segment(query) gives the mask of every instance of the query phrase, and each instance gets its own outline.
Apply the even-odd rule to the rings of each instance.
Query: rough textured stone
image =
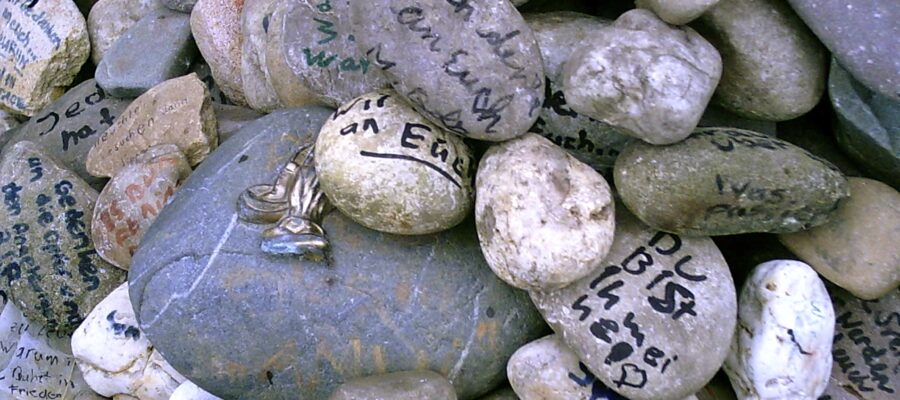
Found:
[[[652,10],[661,19],[669,24],[678,25],[686,24],[692,21],[717,4],[720,0],[635,0],[636,7]]]
[[[532,32],[516,9],[508,1],[474,0],[461,3],[438,0],[391,0],[383,2],[351,2],[351,31],[373,67],[383,71],[399,94],[405,97],[428,119],[452,132],[471,138],[493,141],[502,141],[524,134],[536,121],[543,101],[545,79],[539,50]]]
[[[323,125],[316,142],[315,165],[322,190],[336,207],[353,220],[369,228],[384,232],[411,235],[438,232],[457,225],[470,213],[474,200],[473,179],[475,167],[475,159],[472,152],[460,137],[447,132],[426,120],[393,91],[387,90],[363,95],[345,104]]]
[[[72,352],[86,381],[94,391],[104,396],[128,395],[144,400],[168,400],[174,391],[184,379],[166,363],[139,329],[128,295],[128,284],[124,283],[112,292],[92,310],[85,320],[72,335]]]
[[[271,25],[271,18],[276,0],[245,0],[243,6],[241,17],[242,37],[241,67],[242,87],[248,106],[262,112],[270,112],[280,107],[280,101],[274,88],[267,69],[266,56],[266,47],[267,31]]]
[[[31,141],[41,146],[47,154],[59,162],[66,168],[74,172],[98,190],[102,188],[106,180],[95,177],[87,172],[86,163],[88,153],[101,136],[125,110],[130,101],[113,98],[107,94],[91,79],[71,89],[56,101],[19,127],[17,131],[12,134],[6,147],[23,140]]]
[[[450,382],[441,375],[431,371],[421,370],[417,371],[409,371],[358,378],[339,386],[328,400],[377,400],[381,399],[402,400],[417,400],[421,399],[438,400],[456,400],[457,396]]]
[[[3,207],[0,211],[0,277],[0,286],[28,319],[44,325],[51,330],[67,333],[75,329],[93,307],[126,278],[124,272],[108,264],[98,256],[89,237],[92,211],[98,193],[73,173],[61,168],[35,144],[26,141],[13,144],[0,161],[0,189],[3,195]]]
[[[99,85],[112,96],[123,98],[131,98],[136,97],[167,80],[181,76],[187,73],[198,53],[191,34],[190,16],[163,8],[150,12],[118,38],[98,64],[95,77]]]
[[[612,245],[615,222],[615,208],[609,186],[602,176],[546,139],[533,134],[527,134],[521,137],[492,146],[481,160],[476,181],[476,224],[482,251],[491,269],[503,280],[513,286],[525,289],[553,289],[565,286],[589,274],[598,268]]]
[[[187,13],[191,13],[194,7],[198,0],[160,0],[161,3],[166,7],[173,10],[182,12]]]
[[[91,7],[87,20],[87,26],[90,38],[91,48],[91,59],[95,65],[99,65],[104,55],[112,46],[116,40],[145,16],[156,10],[163,8],[163,4],[158,0],[99,0]]]
[[[401,370],[428,369],[449,377],[461,399],[474,399],[502,382],[506,360],[519,346],[547,332],[526,294],[513,289],[495,277],[483,261],[471,221],[438,235],[396,236],[368,230],[335,211],[326,215],[322,225],[332,246],[326,261],[318,262],[292,257],[270,256],[260,252],[260,234],[270,226],[247,223],[237,217],[236,201],[248,186],[272,182],[305,136],[317,131],[331,110],[313,108],[275,112],[244,127],[197,168],[146,234],[131,266],[131,298],[141,328],[173,367],[200,386],[223,398],[281,399],[286,398],[325,398],[341,383],[356,377]]]
[[[98,197],[92,220],[91,236],[96,249],[100,256],[114,266],[127,270],[143,235],[174,194],[178,186],[192,172],[187,160],[176,145],[169,144],[152,147],[137,157],[133,163],[122,168],[108,183]]]
[[[895,245],[900,234],[900,193],[881,182],[863,178],[849,178],[849,185],[851,196],[839,206],[828,223],[808,230],[779,236],[782,243],[825,278],[849,291],[859,298],[872,300],[883,296],[900,287],[900,249]]]
[[[795,118],[811,110],[818,102],[824,91],[826,68],[826,50],[784,0],[721,0],[718,4],[707,11],[692,25],[720,51],[723,64],[722,76],[712,101],[739,114],[751,118],[779,121]]]
[[[843,66],[868,87],[895,101],[900,101],[900,51],[900,43],[897,39],[900,35],[900,8],[891,0],[848,1],[830,0],[787,0],[793,8]]]
[[[0,13],[3,19],[0,38],[4,44],[0,50],[0,78],[0,109],[17,114],[32,116],[56,99],[72,81],[89,56],[90,46],[85,19],[72,0],[43,0],[36,2],[29,0],[8,0],[0,4]]]
[[[205,391],[189,381],[185,381],[173,392],[169,400],[221,400],[220,398]]]
[[[295,3],[289,0],[277,0],[273,5],[273,9],[269,21],[266,43],[266,70],[281,104],[286,107],[299,107],[317,104],[314,93],[309,89],[301,79],[294,74],[287,61],[284,44],[286,15]]]
[[[563,64],[577,48],[571,43],[583,43],[597,30],[608,25],[609,21],[583,14],[568,12],[553,12],[555,13],[525,14],[526,21],[533,30],[540,48],[546,76],[544,100],[540,115],[530,132],[539,134],[549,139],[583,162],[600,171],[611,170],[615,159],[631,138],[620,133],[610,125],[573,111],[568,105],[561,87],[561,76]]]
[[[263,116],[264,115],[252,110],[244,107],[213,103],[213,108],[217,122],[219,142],[223,142],[239,131],[246,124]]]
[[[194,73],[180,78],[168,80],[135,99],[110,128],[102,134],[97,142],[88,154],[86,165],[88,172],[96,176],[113,177],[121,168],[130,163],[140,154],[149,148],[161,144],[175,144],[185,155],[192,166],[199,164],[218,144],[215,117],[207,89]]]
[[[832,366],[831,351],[835,317],[833,308],[824,285],[812,268],[801,262],[790,260],[774,260],[758,265],[742,288],[739,303],[737,331],[724,367],[739,398],[772,399],[815,399],[825,390]]]
[[[563,90],[572,109],[612,125],[624,133],[654,144],[670,144],[686,138],[696,126],[714,91],[722,71],[721,59],[715,48],[689,27],[673,27],[658,19],[652,12],[645,10],[633,10],[625,13],[610,26],[599,29],[591,38],[590,44],[584,45],[566,61],[562,75]]]
[[[736,304],[734,284],[722,254],[708,237],[683,237],[654,230],[644,225],[624,209],[617,209],[615,240],[603,267],[561,290],[529,293],[544,318],[592,373],[607,386],[629,399],[642,400],[678,400],[697,392],[713,377],[725,358],[734,333]]]
[[[244,95],[241,70],[242,34],[241,14],[244,0],[197,0],[191,15],[190,23],[194,39],[204,59],[209,65],[216,83],[230,100],[238,105],[247,105]]]
[[[885,182],[900,190],[900,102],[872,92],[856,81],[833,60],[828,83],[831,103],[837,115],[836,137],[839,145],[850,157]]]
[[[616,162],[615,183],[624,204],[646,223],[663,230],[688,235],[724,235],[752,232],[789,233],[824,224],[849,192],[846,178],[831,164],[789,143],[750,131],[727,128],[701,128],[683,142],[664,147],[635,142],[628,146]]]

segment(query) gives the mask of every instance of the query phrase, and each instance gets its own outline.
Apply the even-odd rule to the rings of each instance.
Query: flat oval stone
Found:
[[[0,275],[0,290],[5,291],[28,319],[44,325],[50,330],[69,333],[79,325],[92,308],[125,279],[125,272],[108,264],[99,257],[89,236],[92,222],[91,217],[97,193],[73,173],[62,168],[35,144],[26,141],[13,144],[0,161],[0,189],[3,195],[3,206],[0,210]]]
[[[739,398],[783,399],[787,398],[815,399],[825,391],[832,365],[831,351],[835,317],[833,308],[824,285],[812,268],[802,262],[790,260],[775,260],[758,265],[742,287],[738,313],[739,326],[724,367]]]
[[[190,381],[185,381],[173,392],[169,400],[221,400],[220,398],[209,393],[200,388]]]
[[[241,74],[242,30],[241,14],[244,0],[197,0],[190,14],[190,24],[194,39],[204,60],[209,64],[215,81],[229,99],[237,105],[246,105]]]
[[[418,371],[407,371],[376,375],[355,379],[339,386],[328,400],[378,400],[382,399],[401,400],[417,400],[421,399],[438,400],[456,400],[457,396],[450,382],[442,376],[432,371],[422,370]]]
[[[0,109],[20,115],[33,116],[62,94],[72,81],[89,56],[90,46],[86,21],[73,0],[8,0],[0,4],[0,9],[4,22],[0,31],[4,38],[4,45],[0,50],[0,71],[4,71],[0,83]]]
[[[169,80],[153,88],[133,101],[111,127],[103,133],[88,154],[86,165],[88,172],[96,176],[112,177],[123,167],[134,161],[138,155],[151,147],[162,144],[176,144],[192,166],[199,164],[218,144],[216,121],[207,89],[194,73],[182,77]]]
[[[428,369],[449,377],[461,399],[472,399],[503,382],[506,360],[519,346],[546,333],[546,327],[524,293],[510,288],[492,274],[483,261],[471,221],[436,235],[402,236],[384,234],[362,227],[334,210],[321,223],[330,242],[330,254],[321,262],[288,256],[273,256],[260,251],[261,235],[271,225],[256,225],[239,219],[236,204],[242,192],[250,186],[274,182],[281,168],[292,158],[299,143],[318,130],[332,110],[311,108],[277,111],[247,125],[195,170],[146,234],[129,270],[131,299],[142,330],[170,364],[196,384],[223,398],[281,399],[286,398],[326,398],[340,384],[353,378],[399,370]]]
[[[241,65],[242,88],[249,107],[262,112],[270,112],[280,107],[280,101],[274,88],[267,69],[266,56],[266,41],[274,6],[277,0],[245,0],[241,15],[242,42]]]
[[[472,0],[463,2],[435,0],[391,0],[384,2],[351,2],[351,31],[373,66],[383,70],[394,88],[428,119],[451,132],[467,137],[491,141],[502,141],[522,135],[533,125],[539,115],[544,93],[544,73],[538,47],[534,35],[511,3],[491,0]]]
[[[669,146],[656,146],[635,142],[628,146],[615,164],[615,183],[624,204],[645,223],[666,231],[688,235],[725,235],[753,232],[788,233],[822,225],[837,208],[839,201],[850,195],[847,180],[833,165],[792,144],[751,131],[727,128],[700,128],[685,141]]]
[[[529,292],[532,299],[544,318],[585,365],[602,383],[629,399],[640,400],[660,399],[679,400],[700,390],[718,371],[728,352],[736,324],[736,300],[734,283],[722,254],[710,239],[705,237],[685,237],[654,230],[644,225],[624,209],[617,209],[615,240],[602,268],[560,290]]]
[[[425,119],[394,92],[390,90],[365,94],[342,106],[323,125],[316,141],[315,164],[322,190],[339,210],[361,225],[383,232],[412,235],[438,232],[459,224],[472,210],[474,190],[472,186],[475,164],[473,153],[460,137],[447,132]]]
[[[552,289],[563,287],[589,274],[598,268],[612,245],[615,222],[615,208],[609,186],[601,175],[547,140],[534,134],[527,134],[519,138],[493,145],[485,154],[480,162],[476,182],[476,224],[482,251],[490,267],[499,277],[512,286],[529,290]]]
[[[91,6],[87,19],[87,26],[90,38],[91,48],[91,59],[95,65],[99,65],[103,57],[116,40],[145,16],[154,11],[164,7],[160,1],[156,0],[99,0]]]
[[[93,214],[91,236],[97,251],[104,260],[117,267],[128,270],[133,256],[143,235],[174,194],[178,186],[191,173],[191,169],[185,157],[175,145],[168,144],[152,147],[137,157],[134,162],[122,168],[108,183],[98,197]]]
[[[688,23],[699,17],[710,8],[718,4],[719,0],[635,0],[636,7],[652,10],[661,19],[669,24],[678,25],[683,25]]]

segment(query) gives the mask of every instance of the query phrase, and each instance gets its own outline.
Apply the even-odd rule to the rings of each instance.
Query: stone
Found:
[[[896,369],[898,357],[897,337],[900,332],[900,291],[894,290],[879,299],[863,301],[840,289],[830,291],[836,317],[835,333],[832,349],[833,364],[831,371],[831,385],[838,391],[846,391],[852,400],[886,400],[895,399],[900,386],[900,370]]]
[[[775,137],[778,132],[776,123],[772,121],[768,121],[745,118],[735,114],[721,107],[714,104],[709,104],[705,110],[698,124],[698,127],[728,127],[748,130],[764,134],[768,136]]]
[[[900,193],[881,182],[864,178],[849,178],[850,197],[838,207],[828,223],[800,232],[780,235],[779,240],[826,279],[849,291],[859,298],[873,300],[884,296],[900,287],[900,250],[894,245],[900,234]]]
[[[216,83],[230,100],[237,105],[247,105],[243,89],[241,63],[242,44],[241,13],[244,0],[198,0],[191,13],[190,23],[195,41],[204,59],[209,65]]]
[[[163,4],[156,0],[99,0],[91,7],[87,19],[87,27],[90,38],[91,48],[91,59],[95,65],[99,65],[105,54],[120,37],[146,15],[163,8]]]
[[[779,0],[721,0],[691,25],[717,48],[722,58],[723,68],[722,76],[712,101],[742,116],[750,118],[777,121],[793,119],[811,110],[818,102],[824,91],[827,53],[823,47],[786,2]]]
[[[198,0],[160,0],[161,3],[166,7],[175,11],[179,11],[185,13],[191,13],[194,7]]]
[[[4,111],[0,111],[0,137],[7,136],[6,134],[13,128],[19,125],[19,121],[11,114]],[[6,143],[1,141],[4,139],[0,139],[0,149]]]
[[[757,266],[741,290],[738,313],[738,328],[724,367],[739,398],[776,399],[815,399],[825,391],[832,365],[831,353],[835,322],[835,314],[825,286],[812,268],[802,262],[790,260],[773,260]]]
[[[218,134],[219,141],[223,142],[239,131],[246,124],[263,116],[264,115],[252,110],[244,107],[221,104],[213,102],[213,108],[217,122]]]
[[[335,210],[325,215],[321,225],[332,249],[320,261],[294,256],[274,256],[260,251],[260,235],[271,226],[240,220],[236,204],[248,186],[274,182],[280,170],[330,115],[330,109],[310,108],[276,111],[244,127],[195,170],[144,237],[129,271],[131,299],[141,328],[171,365],[199,386],[222,398],[282,399],[289,398],[326,399],[338,385],[356,377],[403,370],[429,369],[449,378],[461,399],[477,398],[503,382],[506,360],[519,346],[547,333],[545,325],[525,294],[506,285],[491,273],[481,256],[472,221],[436,235],[402,236],[385,234],[362,227]]]
[[[519,400],[519,397],[515,393],[512,388],[507,385],[504,385],[489,394],[480,398],[480,400]],[[600,400],[606,400],[604,399],[597,399]]]
[[[351,33],[350,16],[351,0],[299,0],[290,2],[284,16],[284,23],[275,29],[283,29],[283,50],[286,61],[292,72],[314,95],[315,103],[329,106],[336,107],[362,95],[390,87],[388,80],[379,67],[373,66],[357,45],[355,36]]]
[[[593,375],[605,385],[626,398],[637,400],[679,400],[696,393],[715,375],[727,355],[736,324],[736,304],[735,287],[726,262],[715,244],[708,237],[686,237],[655,230],[644,225],[622,207],[616,210],[616,230],[612,247],[602,268],[561,290],[529,292],[532,299],[544,318]]]
[[[456,400],[457,396],[452,385],[446,378],[432,371],[424,370],[417,371],[406,371],[387,374],[375,375],[352,380],[339,386],[328,400],[376,400],[380,399],[403,400],[417,400],[421,399],[438,400]]]
[[[233,104],[225,95],[216,83],[212,75],[209,65],[205,63],[202,59],[198,59],[192,66],[190,72],[197,74],[197,76],[206,86],[210,94],[210,97],[214,104],[233,105]]]
[[[784,233],[795,232],[824,224],[837,208],[840,201],[850,195],[846,177],[831,164],[792,144],[751,131],[728,128],[701,128],[683,142],[664,147],[635,142],[628,146],[617,161],[614,173],[615,184],[624,204],[644,222],[661,230],[687,235],[712,236],[754,232]]]
[[[635,0],[636,7],[652,10],[661,19],[669,24],[678,25],[683,25],[688,23],[699,17],[710,8],[717,4],[720,0]]]
[[[843,67],[847,68],[853,76],[869,88],[889,98],[895,102],[900,101],[900,60],[897,56],[900,52],[900,44],[896,39],[900,34],[900,27],[897,23],[900,18],[900,10],[895,3],[889,0],[861,1],[811,0],[787,0],[800,17],[830,51]]]
[[[351,31],[372,67],[382,70],[398,93],[408,99],[413,106],[428,119],[449,131],[470,138],[491,141],[503,141],[522,135],[536,122],[544,99],[544,73],[539,49],[532,31],[509,1],[473,0],[465,2],[391,0],[383,2],[351,2]]]
[[[128,284],[124,283],[113,291],[96,306],[73,334],[71,341],[72,352],[85,379],[92,389],[101,395],[108,397],[125,395],[148,400],[167,400],[184,379],[166,363],[138,327],[128,294]]]
[[[215,117],[206,87],[193,73],[182,77],[169,80],[153,88],[133,101],[111,127],[104,132],[88,154],[86,165],[88,172],[95,176],[113,177],[122,167],[129,164],[140,154],[149,148],[161,144],[176,144],[192,166],[198,165],[218,144]]]
[[[87,172],[86,163],[88,153],[100,137],[126,109],[130,101],[115,98],[108,95],[94,80],[90,79],[71,89],[49,106],[21,125],[15,133],[11,133],[8,143],[2,153],[14,143],[25,140],[30,141],[41,146],[46,153],[67,169],[71,170],[99,191],[107,180],[95,177]]]
[[[73,331],[92,308],[125,279],[125,273],[102,260],[96,252],[89,236],[92,223],[91,217],[97,193],[73,173],[62,168],[51,158],[46,156],[36,144],[26,141],[13,144],[0,161],[0,190],[3,194],[3,205],[0,216],[0,264],[2,264],[0,286],[28,319],[64,334]]]
[[[833,124],[834,116],[829,103],[823,102],[812,111],[796,119],[777,123],[777,138],[789,142],[808,151],[813,154],[830,162],[848,176],[861,176],[865,175],[859,166],[852,160],[839,147],[833,131]]]
[[[386,90],[361,96],[343,105],[322,127],[315,144],[315,166],[322,190],[334,206],[356,222],[371,229],[395,234],[414,235],[432,233],[448,229],[460,223],[471,212],[474,201],[473,179],[475,167],[475,156],[460,137],[447,132],[425,119],[393,91]]]
[[[221,399],[205,391],[189,381],[185,381],[173,392],[169,400],[221,400]]]
[[[143,235],[174,194],[177,188],[192,171],[187,160],[175,144],[166,144],[152,147],[138,156],[133,163],[122,168],[108,183],[98,197],[94,210],[92,221],[91,238],[99,255],[112,265],[127,270]]]
[[[0,14],[3,18],[0,39],[4,44],[0,50],[0,78],[0,109],[20,115],[33,116],[61,95],[74,78],[89,56],[90,44],[84,18],[72,0],[9,0],[0,5]]]
[[[514,391],[519,396],[515,399],[530,400],[557,399],[580,400],[624,400],[595,377],[570,349],[565,345],[559,335],[553,334],[529,343],[515,352],[510,359],[507,366],[507,374]]]
[[[900,190],[900,101],[874,93],[856,81],[836,62],[832,61],[828,84],[831,103],[837,116],[836,133],[837,142],[841,148],[849,157],[863,166],[881,180]]]
[[[241,20],[242,38],[241,67],[242,89],[249,108],[263,112],[271,112],[280,107],[280,101],[268,73],[266,59],[267,34],[275,4],[278,0],[245,0],[242,9]]]
[[[577,48],[570,44],[583,42],[597,30],[608,25],[609,21],[583,14],[568,12],[552,12],[554,13],[524,14],[526,21],[533,31],[538,42],[547,79],[545,83],[545,95],[540,114],[536,122],[528,132],[542,135],[567,151],[581,161],[600,171],[607,171],[612,169],[615,159],[631,138],[620,133],[610,125],[573,111],[568,105],[561,87],[561,76],[563,64]]]
[[[562,89],[572,110],[610,124],[621,132],[653,144],[663,145],[678,142],[691,134],[713,94],[722,72],[722,62],[716,49],[691,28],[668,25],[648,10],[633,10],[625,13],[609,26],[597,30],[591,37],[589,42],[573,53],[565,63],[562,75]]]
[[[287,61],[285,50],[285,31],[284,27],[287,14],[295,3],[288,0],[276,0],[273,4],[266,37],[265,57],[267,73],[281,105],[285,107],[298,107],[314,105],[318,104],[314,94],[299,77],[295,75]]]
[[[546,139],[534,134],[527,134],[522,137],[494,145],[488,149],[480,162],[476,179],[475,217],[478,235],[483,254],[493,272],[510,285],[527,290],[556,289],[567,285],[591,273],[600,267],[612,244],[615,225],[615,209],[610,188],[605,179],[588,165],[582,163]]]
[[[163,8],[149,13],[118,38],[108,50],[98,65],[95,76],[97,82],[106,92],[115,97],[126,98],[137,97],[163,82],[186,74],[199,54],[192,38],[190,20],[188,15]]]

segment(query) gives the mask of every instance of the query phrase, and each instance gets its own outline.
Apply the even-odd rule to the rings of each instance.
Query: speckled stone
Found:
[[[54,331],[69,333],[79,325],[92,308],[125,279],[125,273],[102,260],[96,252],[90,238],[91,216],[98,193],[73,173],[60,167],[53,159],[45,155],[37,145],[24,141],[11,146],[0,161],[0,190],[3,196],[3,205],[0,211],[0,277],[0,290],[5,291],[26,317]]]
[[[644,225],[622,207],[616,211],[616,229],[614,242],[602,268],[563,289],[529,293],[544,318],[585,365],[602,383],[631,400],[680,400],[697,392],[715,375],[727,355],[736,323],[736,300],[734,284],[724,257],[708,237],[685,237],[654,230]]]
[[[220,398],[209,393],[200,388],[190,381],[185,381],[173,392],[169,400],[221,400]]]
[[[663,230],[688,235],[724,235],[754,232],[789,233],[824,224],[838,207],[839,201],[850,195],[846,177],[831,164],[789,143],[750,131],[727,128],[701,128],[683,142],[665,147],[635,142],[628,146],[616,162],[615,183],[624,204],[646,223]]]
[[[534,134],[527,134],[522,137],[494,145],[485,154],[480,162],[476,180],[476,224],[482,251],[491,269],[508,284],[523,289],[556,289],[567,285],[591,273],[600,267],[612,244],[615,225],[615,209],[610,188],[605,179],[588,165],[582,163],[546,139]]]
[[[242,40],[242,27],[241,14],[244,0],[197,0],[190,15],[191,31],[201,54],[210,67],[216,83],[230,100],[237,105],[247,105],[243,89],[241,66]]]
[[[683,25],[692,21],[717,4],[720,0],[636,0],[635,3],[637,7],[651,10],[663,20],[669,24],[678,25]]]
[[[724,366],[739,399],[815,399],[825,391],[832,365],[831,351],[835,317],[830,299],[823,283],[812,268],[802,262],[790,260],[775,260],[758,265],[741,290],[738,314],[738,328]]]
[[[422,399],[437,400],[456,400],[457,396],[450,382],[442,376],[432,371],[424,370],[408,371],[377,375],[354,379],[339,386],[328,400],[378,400],[382,399],[401,400],[418,400]]]
[[[281,106],[278,96],[268,72],[266,60],[267,32],[271,24],[271,18],[276,0],[244,0],[241,16],[242,41],[241,64],[242,88],[249,107],[262,112],[271,112]]]
[[[543,103],[545,77],[538,47],[534,35],[516,9],[508,1],[474,0],[463,2],[448,2],[441,0],[390,0],[379,2],[351,2],[351,32],[373,67],[383,70],[394,88],[428,119],[450,131],[466,137],[491,141],[507,140],[524,134],[536,121]]]
[[[87,20],[87,26],[90,38],[91,48],[91,59],[95,65],[99,65],[104,55],[122,35],[144,17],[154,11],[164,7],[160,0],[99,0],[91,7]]]
[[[474,155],[460,137],[447,132],[426,120],[393,91],[386,90],[363,95],[341,106],[323,126],[316,141],[315,164],[321,188],[333,205],[350,218],[366,227],[388,233],[415,235],[441,231],[459,224],[471,211],[474,201],[473,178],[475,166]]]

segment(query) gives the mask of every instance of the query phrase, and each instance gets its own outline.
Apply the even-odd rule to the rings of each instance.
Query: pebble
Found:
[[[185,13],[191,13],[195,5],[199,1],[195,0],[160,0],[160,3],[166,7],[175,11],[179,11]]]
[[[182,77],[169,80],[153,88],[133,101],[109,129],[103,133],[88,154],[86,164],[88,172],[96,176],[112,177],[123,167],[133,161],[140,153],[153,146],[160,144],[175,144],[186,156],[191,166],[199,164],[217,145],[216,121],[206,87],[193,73]]]
[[[315,145],[315,166],[322,190],[334,206],[355,221],[369,228],[384,232],[409,235],[438,232],[459,224],[470,212],[474,203],[472,182],[475,168],[475,160],[472,152],[459,136],[446,132],[420,115],[394,92],[388,90],[363,95],[341,106],[322,127]]]
[[[565,288],[552,291],[533,291],[528,293],[546,321],[585,365],[603,384],[629,399],[648,400],[682,399],[697,392],[716,374],[726,356],[734,333],[736,308],[735,288],[727,264],[713,241],[705,237],[685,237],[654,230],[644,225],[622,207],[616,211],[616,230],[612,247],[604,263],[609,264]]]
[[[716,47],[721,54],[723,67],[722,76],[712,101],[742,116],[750,118],[777,121],[793,119],[811,110],[818,102],[824,91],[825,75],[827,70],[826,51],[786,2],[779,0],[723,0],[702,15],[692,26]]]
[[[163,8],[163,4],[157,0],[99,0],[90,8],[90,12],[87,18],[87,25],[91,46],[91,59],[95,65],[99,65],[104,56],[116,41],[120,37],[146,15]]]
[[[699,17],[708,10],[718,4],[720,0],[636,0],[635,5],[640,8],[652,10],[659,18],[668,23],[674,25],[684,25],[694,20]]]
[[[527,134],[522,137],[494,145],[483,156],[477,173],[475,215],[479,239],[484,256],[494,273],[510,285],[527,290],[556,289],[567,285],[591,273],[600,267],[612,244],[615,225],[615,208],[609,186],[601,175],[546,139],[534,134]]]
[[[436,0],[390,0],[382,2],[351,2],[351,31],[373,68],[380,68],[391,82],[392,86],[428,119],[449,131],[470,138],[491,141],[503,141],[522,135],[536,122],[544,99],[544,73],[538,47],[533,33],[513,5],[507,1],[485,0],[471,0],[464,2]]]
[[[754,132],[728,128],[701,128],[683,142],[663,147],[634,142],[620,155],[615,168],[615,183],[624,204],[644,222],[659,229],[685,235],[726,235],[754,232],[787,233],[807,229],[825,223],[849,192],[846,177],[831,164],[789,143]]]
[[[216,83],[230,100],[237,105],[247,105],[243,90],[241,62],[242,44],[242,28],[241,16],[244,0],[197,0],[191,13],[190,24],[194,39],[204,59],[209,65]]]
[[[153,347],[139,328],[132,309],[128,294],[128,284],[124,283],[113,291],[96,306],[73,334],[71,341],[72,352],[85,379],[92,389],[103,396],[112,397],[122,395],[132,396],[144,400],[168,400],[184,378],[173,369]]]
[[[675,27],[667,24],[647,10],[633,10],[625,13],[609,26],[599,29],[592,35],[589,43],[573,53],[565,64],[562,76],[563,91],[570,106],[573,110],[610,124],[621,132],[653,144],[663,145],[678,142],[691,134],[713,94],[722,71],[722,62],[715,48],[689,27]]]
[[[545,85],[545,95],[540,115],[529,132],[538,134],[547,138],[586,164],[599,171],[608,171],[612,169],[615,159],[631,138],[619,132],[612,126],[574,111],[569,107],[561,86],[562,67],[576,49],[571,43],[582,43],[599,29],[609,25],[609,21],[589,15],[571,12],[554,12],[552,13],[528,14],[524,16],[528,24],[532,29],[538,42],[547,78]]]
[[[106,92],[115,97],[126,98],[137,97],[163,82],[186,74],[197,55],[197,49],[191,34],[190,19],[188,15],[162,8],[149,13],[125,32],[108,50],[98,65],[95,76],[96,81]]]
[[[248,106],[255,110],[268,113],[282,107],[280,101],[270,78],[266,63],[267,31],[270,26],[272,12],[278,0],[245,0],[243,6],[241,17],[242,46],[241,59],[241,71],[242,87]]]
[[[279,110],[249,124],[215,151],[195,171],[145,235],[129,269],[131,298],[141,328],[167,360],[190,380],[221,398],[294,398],[298,392],[313,398],[327,398],[340,383],[357,377],[408,369],[429,369],[449,378],[460,398],[475,398],[493,389],[504,377],[507,358],[520,346],[547,333],[546,326],[524,292],[513,289],[496,278],[484,262],[471,221],[436,235],[403,236],[385,234],[359,226],[335,209],[325,215],[321,225],[330,243],[329,256],[319,261],[299,257],[273,256],[260,250],[261,234],[274,225],[251,223],[238,218],[236,201],[249,186],[271,184],[302,142],[315,133],[332,112],[327,108]]]
[[[33,116],[62,94],[90,55],[90,45],[86,22],[78,8],[72,0],[8,0],[0,4],[0,12],[3,16],[4,22],[0,32],[4,38],[4,45],[0,47],[0,71],[4,71],[0,87],[0,109],[20,115]]]
[[[376,375],[355,379],[339,386],[328,400],[378,400],[382,399],[401,400],[418,400],[422,399],[437,400],[456,400],[457,396],[451,383],[443,376],[432,371],[424,370],[407,371]]]
[[[772,399],[815,399],[825,391],[832,365],[831,353],[835,316],[828,293],[814,270],[802,262],[790,260],[773,260],[757,266],[741,290],[738,313],[738,328],[724,367],[739,398]]]
[[[73,173],[60,167],[35,144],[25,141],[11,145],[0,161],[0,190],[3,194],[3,206],[0,210],[0,254],[4,254],[4,264],[1,271],[0,290],[4,291],[28,319],[46,326],[50,330],[68,333],[75,329],[93,307],[125,279],[125,273],[102,260],[96,252],[90,239],[91,217],[97,193]]]
[[[132,163],[122,168],[108,183],[98,197],[93,213],[91,237],[98,253],[104,260],[117,267],[128,270],[133,256],[143,235],[174,194],[178,186],[192,171],[186,159],[176,145],[168,144],[152,147],[139,155]]]
[[[209,393],[200,388],[190,381],[184,381],[172,394],[169,400],[221,400],[220,398]]]
[[[266,69],[269,78],[282,106],[287,107],[298,107],[316,105],[315,95],[293,71],[287,61],[285,50],[285,33],[284,26],[287,13],[295,3],[291,1],[280,0],[273,3],[271,15],[269,19],[265,53]]]

